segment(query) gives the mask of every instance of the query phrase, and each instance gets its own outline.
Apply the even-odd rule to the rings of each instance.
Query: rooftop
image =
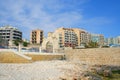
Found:
[[[7,26],[0,27],[0,30],[4,30],[8,29],[19,30],[15,27],[11,26],[7,25]]]

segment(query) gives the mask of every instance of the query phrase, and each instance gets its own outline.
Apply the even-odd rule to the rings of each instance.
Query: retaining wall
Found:
[[[65,54],[63,53],[46,53],[32,52],[22,52],[23,54],[27,56],[32,58],[33,61],[43,61],[41,60],[45,61],[48,60],[46,61],[51,60],[62,60],[63,59]]]
[[[66,59],[72,61],[70,60],[75,61],[79,61],[91,64],[107,65],[115,65],[120,66],[120,48],[98,48],[84,49],[72,49],[69,48],[65,49],[65,51]]]

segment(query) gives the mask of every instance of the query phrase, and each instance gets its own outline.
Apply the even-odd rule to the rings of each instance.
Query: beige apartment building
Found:
[[[59,43],[60,47],[73,47],[78,45],[78,41],[77,36],[73,29],[71,28],[59,28],[53,33],[58,34],[55,36],[57,36]]]
[[[87,38],[87,31],[77,28],[58,28],[55,32],[55,33],[60,35],[58,35],[59,37],[59,43],[61,46],[62,48],[62,46],[66,47],[70,46],[69,47],[81,46],[82,44],[86,44],[88,39]]]
[[[80,46],[87,43],[88,38],[87,35],[87,31],[81,29],[75,28],[73,28],[73,30],[77,36],[77,46]]]
[[[42,44],[43,40],[43,30],[37,29],[39,30],[32,30],[31,34],[30,35],[30,43],[33,44]]]

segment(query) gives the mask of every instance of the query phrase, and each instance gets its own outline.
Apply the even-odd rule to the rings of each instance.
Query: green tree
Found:
[[[94,42],[92,41],[90,42],[86,45],[84,46],[87,48],[97,48],[99,46],[97,42]]]
[[[20,44],[18,43],[22,43],[22,40],[14,40],[14,44],[17,46]]]
[[[28,46],[28,43],[27,42],[23,42],[23,46],[26,47]]]
[[[5,41],[2,37],[0,33],[0,46],[5,46]]]
[[[3,41],[1,35],[0,36],[0,44],[1,46]]]

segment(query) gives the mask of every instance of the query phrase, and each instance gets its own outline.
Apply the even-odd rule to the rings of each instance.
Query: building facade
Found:
[[[30,43],[33,44],[40,44],[41,45],[43,41],[43,30],[41,30],[37,29],[39,30],[32,30],[31,34],[30,35]]]
[[[50,45],[52,44],[53,48],[57,50],[57,49],[61,49],[65,47],[72,47],[81,46],[81,44],[86,43],[87,39],[86,32],[83,30],[75,28],[61,28],[63,27],[56,29],[55,32],[52,32],[48,33],[48,37],[44,39],[43,44],[42,45],[43,49],[47,49],[48,45],[48,43],[52,43]]]
[[[120,44],[120,36],[117,37],[118,41],[118,44]]]
[[[55,33],[57,38],[58,38],[60,47],[73,47],[78,45],[78,40],[77,35],[74,31],[73,29],[69,28],[59,28],[53,33]]]
[[[55,49],[53,50],[63,49],[65,47],[71,47],[75,48],[73,47],[78,48],[85,47],[85,45],[92,41],[95,42],[97,42],[100,46],[104,45],[104,36],[100,34],[91,34],[84,30],[77,28],[64,28],[62,27],[57,29],[53,32],[49,32],[48,35],[48,37],[46,38],[44,38],[42,45],[42,49],[49,50],[47,51],[51,50]]]
[[[2,26],[4,27],[0,27],[0,37],[4,40],[6,41],[7,45],[11,45],[9,43],[10,41],[12,46],[12,41],[15,40],[22,40],[22,32],[16,28],[11,26]]]
[[[116,37],[112,38],[114,37],[108,38],[106,38],[106,42],[105,40],[107,46],[108,45],[120,45],[120,36]]]
[[[54,33],[58,34],[59,38],[59,43],[61,46],[62,48],[62,46],[67,47],[72,47],[81,46],[81,45],[86,43],[87,41],[87,32],[84,30],[76,28],[58,28]]]
[[[89,41],[96,42],[99,44],[97,45],[103,46],[104,44],[104,36],[101,34],[89,34],[89,39],[90,37]]]
[[[77,37],[76,39],[77,43],[77,46],[81,46],[87,43],[87,38],[88,40],[87,35],[87,31],[81,29],[75,28],[73,28],[74,31]]]

